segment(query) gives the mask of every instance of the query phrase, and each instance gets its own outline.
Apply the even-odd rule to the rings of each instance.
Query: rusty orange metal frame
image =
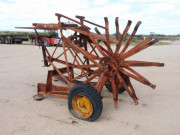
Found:
[[[47,66],[51,65],[55,70],[48,71],[47,84],[38,83],[38,95],[44,95],[62,97],[66,98],[71,88],[75,85],[80,82],[84,83],[88,83],[92,86],[101,94],[102,89],[106,84],[110,83],[112,87],[112,90],[114,102],[114,107],[117,108],[118,93],[119,87],[118,89],[119,83],[123,86],[129,95],[134,101],[135,104],[138,104],[138,100],[131,82],[131,78],[150,87],[154,89],[156,86],[148,81],[147,79],[135,71],[132,67],[137,66],[143,67],[150,66],[157,66],[161,67],[164,66],[164,63],[129,60],[126,59],[142,51],[152,45],[159,41],[157,39],[153,39],[149,37],[129,50],[127,52],[127,49],[129,46],[141,23],[140,20],[136,25],[132,33],[129,38],[124,47],[124,49],[122,45],[125,38],[131,25],[132,21],[129,20],[121,36],[119,30],[118,16],[115,20],[116,32],[116,39],[110,38],[109,33],[109,22],[107,17],[104,18],[105,22],[105,26],[99,25],[84,19],[86,18],[82,16],[75,16],[80,20],[78,21],[58,13],[56,13],[58,20],[58,24],[46,24],[34,23],[33,26],[35,27],[20,27],[23,28],[32,29],[55,30],[59,30],[61,35],[61,39],[63,47],[63,53],[59,54],[58,57],[54,57],[54,54],[57,53],[57,48],[59,44],[55,47],[55,49],[51,55],[41,40],[42,47],[45,52],[44,59],[48,62]],[[54,86],[52,83],[52,78],[54,75],[66,83],[70,87],[66,87]],[[67,30],[71,30],[75,33],[67,37],[62,32]],[[90,27],[86,26],[85,23],[95,26],[96,33],[91,32]],[[60,21],[62,18],[66,19],[72,22],[71,24],[66,24]],[[105,36],[99,32],[98,27],[105,30]],[[65,66],[63,68],[59,68],[53,63],[59,63]],[[112,47],[112,44],[116,44],[115,48]],[[60,57],[64,54],[64,58]],[[71,61],[69,57],[73,58]],[[75,71],[78,69],[79,73]],[[123,78],[122,74],[125,76]]]

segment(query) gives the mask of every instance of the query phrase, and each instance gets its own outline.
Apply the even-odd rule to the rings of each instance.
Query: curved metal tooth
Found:
[[[121,76],[120,75],[118,71],[117,73],[117,77],[119,80],[121,84],[122,82],[122,84],[129,95],[134,101],[134,102],[137,106],[138,102],[138,101],[134,94],[130,91],[128,87]]]
[[[160,41],[158,40],[160,39],[154,39],[154,40],[145,45],[138,49],[136,53],[140,52],[141,51],[154,44]]]
[[[120,38],[119,25],[119,20],[118,22],[119,18],[120,17],[116,17],[115,20],[116,32],[116,38],[119,42]]]
[[[133,87],[129,77],[126,78],[126,79],[132,92],[132,94],[136,97],[137,101],[138,99],[136,95],[135,91]]]
[[[114,107],[117,108],[118,106],[117,102],[118,98],[117,99],[118,96],[116,88],[115,79],[115,77],[113,75],[111,78],[111,83],[112,91],[114,102]]]
[[[100,31],[99,31],[97,27],[95,27],[95,32],[100,35],[102,35]],[[109,54],[109,52],[101,46],[99,45],[102,50],[107,54]],[[107,43],[103,41],[103,43],[107,46],[106,44]],[[101,40],[98,41],[98,42],[99,43]]]
[[[109,31],[109,22],[107,17],[104,17],[105,22],[105,26],[106,38],[106,43],[109,54],[110,55],[114,54],[113,53],[113,52],[110,46],[110,42]]]
[[[152,39],[153,38],[149,37],[147,38],[143,41],[128,51],[120,56],[118,56],[122,58],[120,59],[125,59],[137,53],[137,49],[138,51],[141,47],[142,49],[142,45],[143,46],[152,40]]]
[[[101,34],[97,27],[95,27],[95,31],[97,34]]]
[[[94,29],[96,33],[101,35],[101,34],[97,28],[96,26]],[[99,44],[99,42],[102,40],[97,40]]]
[[[124,40],[131,25],[132,21],[130,20],[129,20],[125,29],[122,36],[121,37],[118,44],[117,45],[115,53],[115,56],[118,56],[119,52],[119,51]]]
[[[139,20],[135,27],[132,33],[127,42],[125,46],[121,52],[120,55],[124,53],[127,49],[133,38],[137,31],[139,27],[142,22],[140,21]]]
[[[164,63],[154,62],[140,61],[135,61],[127,60],[129,61],[125,61],[120,65],[123,66],[156,66],[163,67],[164,65]]]
[[[145,46],[142,46],[134,51],[135,52],[131,54],[127,57],[129,57],[136,54],[137,53],[141,51],[154,44],[158,42],[160,40],[158,39],[154,39],[153,41],[149,42],[150,43],[143,45]],[[125,58],[127,58],[126,56]]]
[[[130,72],[123,70],[125,69],[120,68],[119,70],[126,75],[136,80],[137,81],[138,81],[152,88],[153,89],[155,89],[156,85],[155,85],[151,83],[145,78],[141,75],[132,69],[133,68],[126,67],[126,69],[127,69],[133,73],[128,73]],[[136,75],[133,75],[134,74]]]

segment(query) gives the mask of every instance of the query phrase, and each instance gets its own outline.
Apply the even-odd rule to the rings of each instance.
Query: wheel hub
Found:
[[[103,67],[103,71],[107,73],[106,74],[110,75],[111,76],[115,74],[116,74],[116,71],[117,73],[120,66],[121,68],[121,61],[119,60],[114,56],[110,57],[111,56],[107,57],[103,57],[100,61],[100,63]]]
[[[92,103],[90,99],[84,95],[78,95],[74,96],[74,97],[72,101],[73,110],[80,116],[84,118],[89,118],[93,113],[93,107]]]

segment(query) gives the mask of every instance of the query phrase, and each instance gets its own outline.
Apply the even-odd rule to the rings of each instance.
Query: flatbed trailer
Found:
[[[36,36],[35,32],[24,32],[8,31],[0,31],[0,44],[22,44],[23,41],[27,41],[31,40],[32,44],[34,40],[35,41],[36,46],[37,45],[39,44],[36,44],[37,42],[36,43],[37,35]],[[40,36],[44,38],[48,38],[48,39],[53,37],[57,37],[57,33],[55,32],[51,33],[47,32],[40,32]]]

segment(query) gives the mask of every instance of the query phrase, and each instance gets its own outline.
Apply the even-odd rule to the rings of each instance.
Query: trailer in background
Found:
[[[27,34],[22,33],[18,32],[7,31],[4,31],[0,32],[0,44],[16,44],[14,43],[18,44],[22,44],[23,41],[28,41],[28,37]]]
[[[31,43],[35,42],[36,45],[39,45],[36,39],[37,39],[37,36],[35,32],[24,32],[8,31],[0,31],[0,44],[22,44],[23,41],[31,41]],[[56,38],[58,35],[56,31],[44,31],[39,33],[42,38],[44,38],[44,40],[48,47],[48,45],[53,45],[54,45],[54,43],[58,42],[54,39],[52,38]]]

